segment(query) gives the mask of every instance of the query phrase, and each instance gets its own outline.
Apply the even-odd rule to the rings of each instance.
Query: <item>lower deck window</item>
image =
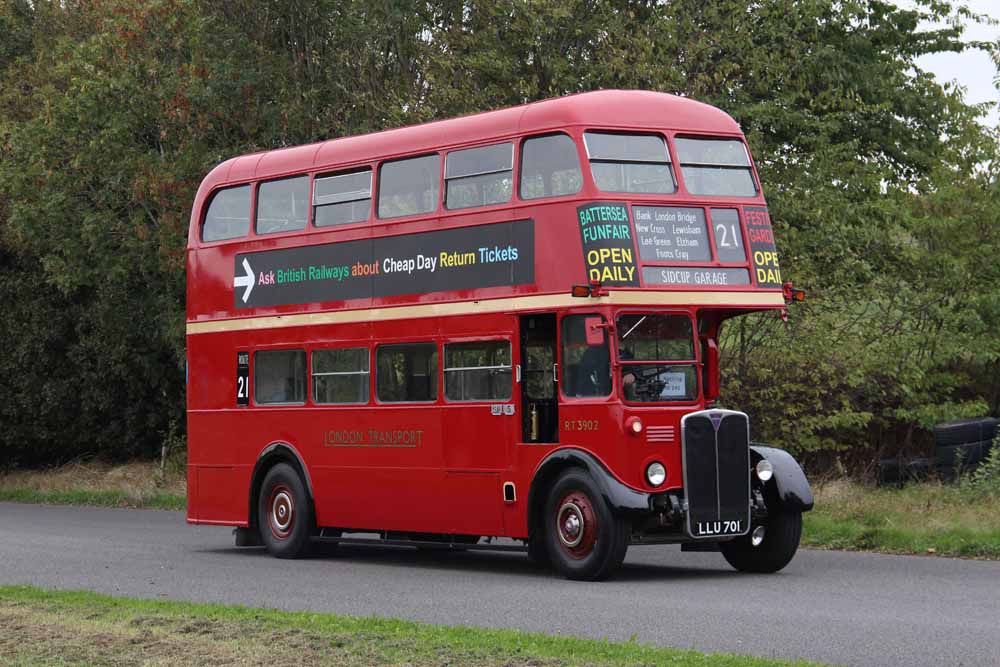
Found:
[[[506,400],[512,396],[512,372],[510,343],[506,341],[479,341],[475,342],[448,344],[444,346],[445,361],[444,376],[446,399],[453,401]]]
[[[595,315],[572,315],[562,319],[562,362],[563,374],[562,391],[565,396],[574,397],[601,397],[610,395],[612,386],[609,347],[603,328],[596,328],[596,341],[594,331],[588,337],[588,329],[594,329],[596,325],[603,325],[603,318]]]
[[[437,346],[432,343],[412,343],[406,344],[380,346],[377,351],[377,364],[376,387],[378,400],[385,402],[427,402],[437,400]]]
[[[312,357],[313,399],[316,404],[334,404],[367,403],[369,396],[369,359],[368,348],[350,348],[348,349],[331,349],[314,351]]]
[[[266,350],[256,352],[254,356],[254,396],[257,404],[275,404],[304,403],[306,394],[306,355],[304,350]]]

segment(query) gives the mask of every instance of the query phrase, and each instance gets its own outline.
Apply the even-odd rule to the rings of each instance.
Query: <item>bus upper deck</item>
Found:
[[[234,158],[218,166],[205,178],[195,200],[189,237],[189,269],[201,277],[187,294],[190,333],[213,331],[212,321],[241,319],[246,327],[275,325],[255,318],[296,313],[457,301],[519,299],[514,308],[551,307],[553,295],[567,299],[574,284],[600,283],[595,295],[611,303],[704,304],[737,308],[781,308],[782,279],[768,213],[753,163],[736,122],[715,107],[666,94],[635,91],[599,91],[422,125]]]

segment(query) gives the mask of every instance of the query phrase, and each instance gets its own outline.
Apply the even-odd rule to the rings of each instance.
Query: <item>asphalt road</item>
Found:
[[[517,628],[544,633],[624,640],[634,637],[646,643],[773,657],[806,658],[840,665],[1000,665],[1000,563],[804,550],[778,575],[743,575],[732,571],[719,554],[680,552],[678,547],[631,547],[624,567],[616,579],[601,583],[569,582],[532,566],[522,554],[480,552],[448,553],[377,547],[344,547],[302,561],[278,561],[258,549],[235,549],[230,529],[187,526],[179,512],[40,506],[0,503],[0,584],[31,584],[45,588],[86,589],[115,595],[173,599],[404,618],[433,623]]]

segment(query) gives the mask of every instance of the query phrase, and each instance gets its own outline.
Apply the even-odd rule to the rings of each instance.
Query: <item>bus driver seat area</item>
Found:
[[[609,395],[611,390],[610,360],[607,345],[588,345],[576,363],[567,364],[566,373],[566,395],[574,397],[596,397]]]

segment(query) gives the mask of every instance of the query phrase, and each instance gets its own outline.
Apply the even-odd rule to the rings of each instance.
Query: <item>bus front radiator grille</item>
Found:
[[[687,528],[691,536],[701,538],[743,535],[749,531],[750,480],[748,419],[744,413],[724,410],[708,410],[686,415],[681,425],[685,492],[688,503]]]

